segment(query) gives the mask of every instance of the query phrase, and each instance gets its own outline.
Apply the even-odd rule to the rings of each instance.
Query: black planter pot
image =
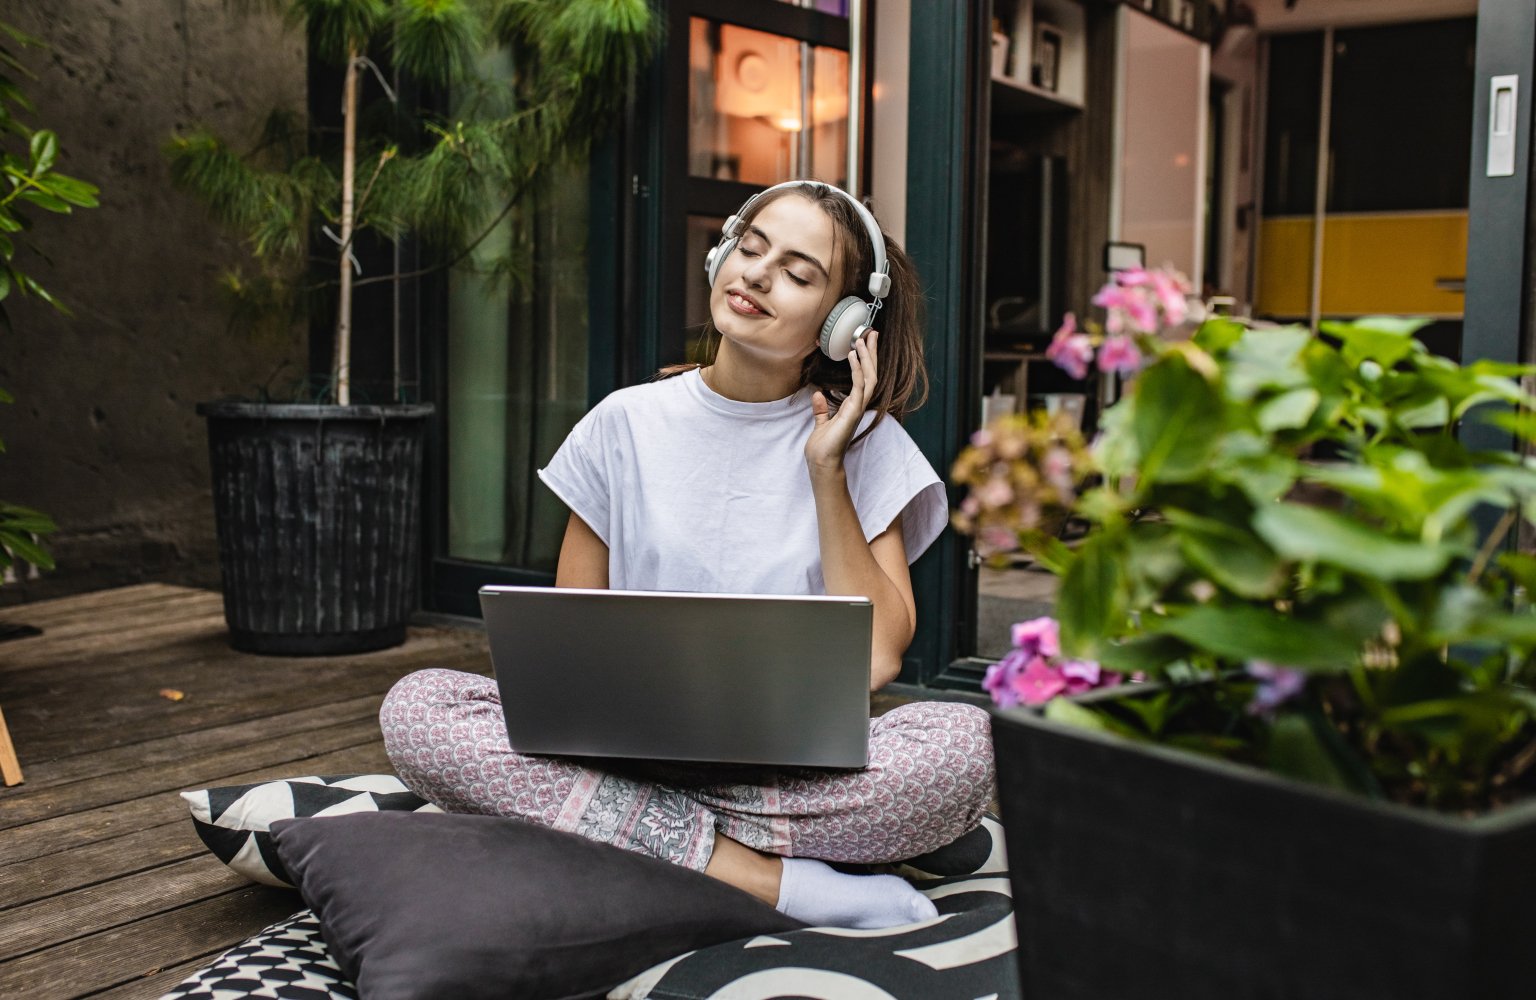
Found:
[[[275,405],[221,401],[197,406],[207,421],[225,608],[232,647],[243,651],[279,655],[324,655],[380,649],[404,642],[407,619],[415,606],[420,532],[420,487],[425,419],[434,410],[430,404],[378,406]]]
[[[1530,998],[1536,985],[1536,803],[1469,820],[1365,800],[1279,778],[1255,769],[1047,721],[1030,709],[994,713],[1000,796],[1012,872],[1023,996],[1056,1000],[1351,998],[1382,1000]]]

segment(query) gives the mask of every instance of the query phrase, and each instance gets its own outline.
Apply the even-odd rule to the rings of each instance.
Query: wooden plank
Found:
[[[305,731],[353,719],[376,716],[384,691],[371,691],[366,694],[294,711],[285,711],[228,724],[176,732],[172,735],[57,759],[38,765],[32,769],[27,788],[6,797],[7,804],[43,788],[84,779],[112,775],[142,767],[173,762],[219,749],[245,745],[265,737]],[[278,708],[282,704],[274,700],[271,707]]]
[[[18,649],[26,649],[43,641],[56,641],[62,638],[74,638],[126,627],[147,620],[209,612],[222,613],[223,603],[222,596],[214,592],[189,590],[184,592],[140,604],[87,609],[48,622],[45,626],[34,620],[26,623],[44,629],[43,635],[13,641]]]
[[[483,634],[462,630],[423,633],[397,649],[358,657],[307,660],[249,658],[218,651],[180,661],[173,655],[80,665],[6,679],[5,689],[18,699],[12,722],[17,739],[25,742],[32,765],[154,738],[169,732],[209,728],[377,691],[381,695],[401,676],[426,665],[455,667],[485,673],[489,663]],[[174,703],[159,696],[162,687],[183,691],[186,700]],[[78,697],[85,688],[94,692],[89,700]],[[69,727],[58,726],[59,718],[69,718]]]
[[[226,636],[227,628],[222,613],[205,611],[192,619],[148,622],[104,634],[54,639],[45,635],[7,644],[18,648],[6,650],[5,672],[62,664],[87,658],[119,655],[131,651],[157,648],[164,644]]]
[[[381,740],[377,721],[373,716],[302,732],[283,734],[168,765],[162,764],[41,789],[6,799],[6,808],[0,818],[0,830],[15,829],[40,820],[67,815],[186,788],[202,787],[212,776],[249,770],[296,756],[309,757]]]
[[[253,886],[68,942],[0,963],[0,996],[45,1000],[65,1000],[128,983],[166,967],[218,951],[301,909],[290,890]]]
[[[177,794],[163,793],[42,820],[6,831],[0,838],[0,865],[6,865],[129,834],[140,829],[182,821],[188,843],[199,844],[184,803]],[[376,737],[367,743],[309,757],[287,756],[247,771],[216,775],[185,787],[194,788],[250,783],[278,778],[316,774],[387,773],[390,766],[381,741]]]
[[[208,854],[206,849],[192,831],[191,822],[184,813],[177,821],[152,826],[120,836],[0,867],[0,911],[83,887],[188,858]]]
[[[83,614],[94,613],[104,609],[146,604],[189,593],[217,593],[161,583],[147,583],[83,593],[0,608],[0,620],[20,621],[46,628],[54,623],[65,621]]]
[[[158,1000],[196,972],[208,965],[229,947],[224,946],[192,959],[164,969],[156,968],[148,970],[140,977],[104,991],[89,994],[91,1000]]]
[[[158,914],[249,886],[250,882],[206,854],[87,887],[5,911],[4,920],[9,929],[0,936],[0,962]],[[291,896],[295,911],[303,905],[296,891]]]

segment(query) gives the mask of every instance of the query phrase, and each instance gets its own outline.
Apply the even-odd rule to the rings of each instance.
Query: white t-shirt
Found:
[[[824,594],[814,498],[803,450],[814,425],[810,387],[771,403],[731,401],[708,388],[697,369],[683,375],[617,390],[583,417],[539,476],[609,547],[609,586],[614,589],[757,594]],[[937,537],[949,519],[943,482],[900,424],[888,417],[846,453],[845,466],[850,493],[867,542],[886,530],[899,513],[908,561],[915,560]],[[861,429],[874,417],[865,413]]]

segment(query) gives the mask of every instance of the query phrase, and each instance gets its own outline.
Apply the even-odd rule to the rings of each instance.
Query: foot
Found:
[[[784,858],[777,908],[781,912],[814,926],[831,926],[864,929],[875,929],[915,923],[935,917],[938,911],[933,903],[897,875],[852,875],[839,872],[814,859]]]

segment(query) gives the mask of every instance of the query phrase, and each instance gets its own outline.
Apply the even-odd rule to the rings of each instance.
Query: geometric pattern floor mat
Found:
[[[358,993],[329,955],[316,917],[306,909],[265,929],[230,950],[167,993],[161,1000],[229,1000],[248,997],[272,1000],[358,1000]]]

